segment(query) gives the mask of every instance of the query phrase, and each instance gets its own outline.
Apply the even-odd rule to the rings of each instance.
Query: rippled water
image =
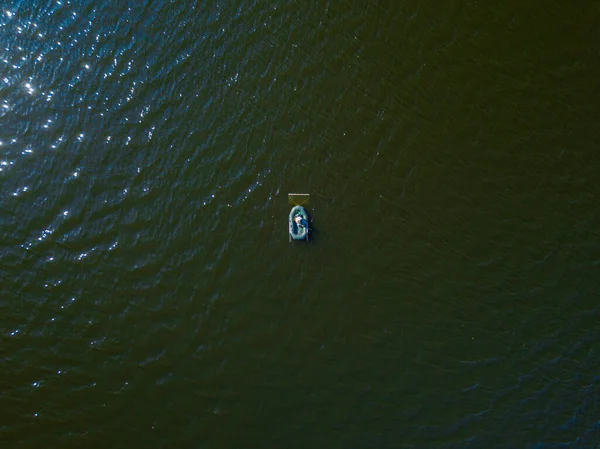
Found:
[[[0,8],[0,339],[0,447],[366,447],[513,448],[595,447],[600,443],[596,322],[599,317],[597,182],[598,5],[455,2],[325,2],[321,3],[158,1],[123,2],[8,0]],[[287,192],[310,191],[314,235],[309,245],[287,243]]]

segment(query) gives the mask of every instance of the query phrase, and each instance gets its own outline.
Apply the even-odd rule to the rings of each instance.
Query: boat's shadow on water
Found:
[[[309,221],[309,239],[307,243],[313,244],[317,243],[318,237],[318,230],[315,226],[313,220]]]

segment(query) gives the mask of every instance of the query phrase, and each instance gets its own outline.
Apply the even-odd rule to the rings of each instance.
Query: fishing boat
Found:
[[[305,206],[308,202],[310,194],[304,194],[290,193],[288,196],[288,202],[293,205],[293,206],[289,214],[289,241],[296,240],[303,241],[308,241],[310,229],[309,226],[309,217]]]

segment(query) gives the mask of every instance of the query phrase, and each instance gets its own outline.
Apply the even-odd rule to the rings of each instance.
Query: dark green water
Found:
[[[417,2],[257,2],[5,0],[0,10],[0,448],[592,448],[600,445],[599,277],[598,167],[600,162],[598,120],[600,13],[599,2]],[[314,235],[309,245],[287,243],[287,192],[310,191]]]

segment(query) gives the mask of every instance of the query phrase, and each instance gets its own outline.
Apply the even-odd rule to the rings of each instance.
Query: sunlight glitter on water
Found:
[[[17,189],[12,195],[16,197],[17,196],[18,196],[22,193],[24,193],[28,191],[28,187],[26,186],[20,189]]]
[[[35,93],[35,89],[30,83],[26,83],[25,86],[26,89],[28,94],[31,95],[33,95]]]
[[[44,240],[53,233],[53,230],[49,229],[44,229],[41,234],[41,236],[36,240],[41,241],[43,241]]]

